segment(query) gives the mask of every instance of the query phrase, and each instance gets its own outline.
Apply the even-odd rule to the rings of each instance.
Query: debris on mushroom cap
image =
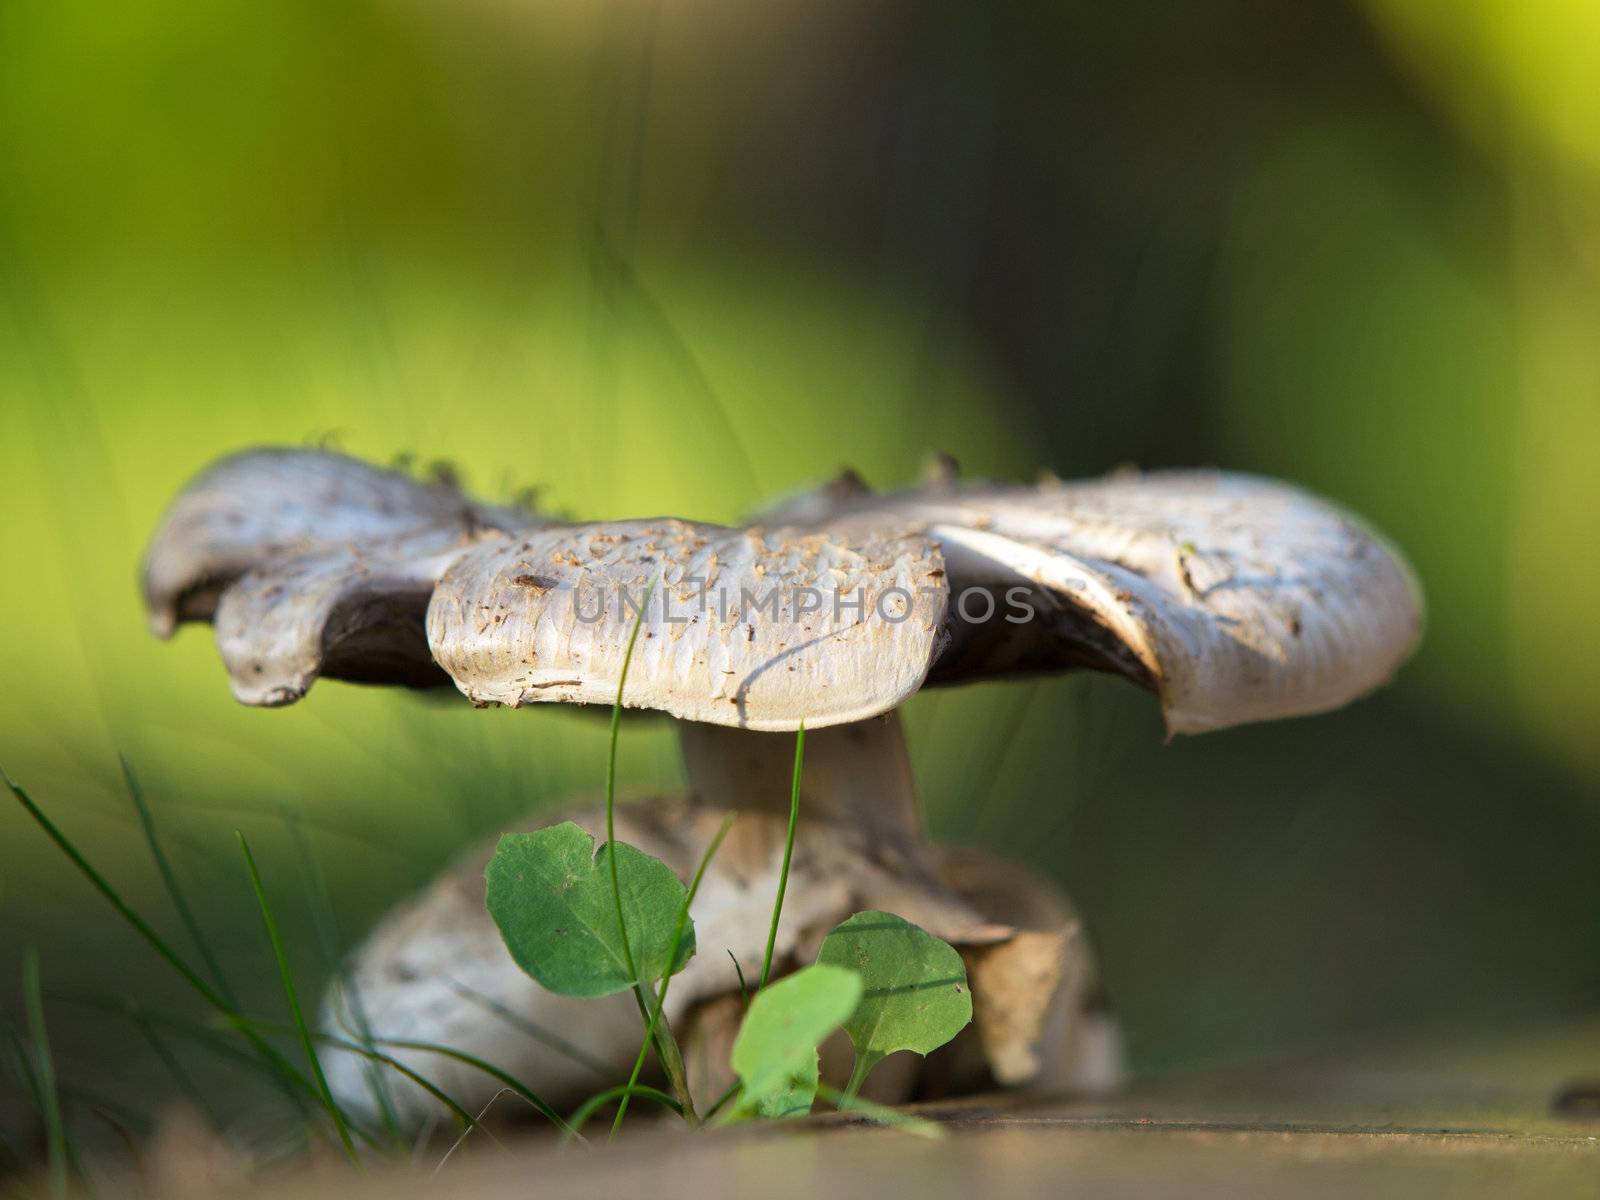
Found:
[[[443,483],[422,484],[400,471],[382,469],[332,451],[270,448],[242,452],[220,460],[192,480],[167,511],[143,560],[142,583],[152,631],[166,638],[181,621],[212,619],[220,593],[248,569],[278,558],[333,546],[380,545],[387,540],[431,529],[520,528],[534,523],[530,514],[478,505]]]
[[[921,483],[926,490],[950,490],[958,485],[961,474],[960,461],[947,452],[939,451],[926,456],[921,473]]]
[[[855,502],[874,496],[873,490],[854,468],[846,467],[835,477],[820,485],[802,489],[767,502],[752,523],[767,527],[815,523]]]
[[[260,451],[223,461],[177,500],[147,558],[146,589],[158,633],[180,619],[218,617],[219,639],[239,698],[253,704],[296,700],[317,674],[413,684],[437,681],[429,657],[476,703],[612,700],[638,608],[651,579],[659,579],[630,667],[627,703],[701,721],[773,731],[854,721],[893,709],[920,686],[1002,674],[1086,668],[1122,674],[1159,695],[1170,731],[1191,732],[1335,708],[1386,682],[1415,645],[1421,629],[1421,592],[1399,553],[1345,512],[1286,483],[1224,472],[1120,472],[1097,481],[959,487],[946,471],[934,486],[874,497],[856,479],[786,503],[788,524],[732,529],[667,519],[545,526],[523,513],[478,507],[453,492],[329,453]],[[426,598],[426,643],[418,618]]]

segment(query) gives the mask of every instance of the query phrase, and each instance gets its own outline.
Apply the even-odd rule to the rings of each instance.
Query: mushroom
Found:
[[[212,619],[236,697],[252,705],[297,701],[319,675],[417,686],[450,680],[474,704],[611,703],[628,662],[624,704],[678,718],[688,790],[620,810],[618,835],[688,876],[727,810],[740,816],[700,890],[693,913],[702,950],[673,987],[668,1009],[701,1093],[720,1089],[740,979],[758,971],[784,839],[794,730],[807,728],[799,836],[776,954],[781,964],[805,962],[832,924],[865,907],[895,911],[956,945],[968,960],[976,1018],[966,1051],[948,1055],[943,1082],[1108,1084],[1119,1070],[1112,1023],[1097,1007],[1093,966],[1079,921],[1049,885],[981,855],[938,851],[927,841],[897,708],[921,687],[1003,675],[1084,669],[1120,674],[1156,696],[1171,734],[1332,710],[1385,683],[1414,647],[1422,624],[1419,587],[1396,550],[1339,508],[1279,481],[1215,471],[1120,472],[1097,481],[961,486],[948,459],[915,489],[874,496],[854,474],[783,502],[741,529],[666,518],[563,525],[488,506],[325,451],[253,451],[220,462],[179,497],[147,555],[145,587],[157,633],[185,619]],[[513,966],[484,910],[481,847],[381,923],[352,961],[348,993],[330,995],[323,1021],[346,1032],[363,1019],[378,1036],[440,1042],[498,1062],[553,1098],[576,1097],[616,1080],[637,1050],[637,1016],[626,996],[579,1002],[548,994]],[[496,1085],[449,1060],[419,1055],[415,1064],[465,1104],[489,1099]],[[359,1106],[370,1093],[362,1063],[335,1055],[329,1073],[344,1099]],[[432,1102],[415,1087],[394,1087],[405,1116],[423,1120]],[[593,808],[572,818],[599,835],[604,814]],[[887,1077],[890,1099],[917,1085]]]

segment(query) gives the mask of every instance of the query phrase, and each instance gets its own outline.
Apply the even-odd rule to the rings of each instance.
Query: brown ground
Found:
[[[591,1148],[559,1149],[545,1141],[508,1152],[482,1143],[433,1172],[436,1154],[421,1171],[375,1170],[357,1178],[337,1163],[245,1191],[253,1200],[475,1200],[493,1197],[803,1197],[821,1200],[1027,1196],[1158,1197],[1600,1197],[1600,1103],[1571,1085],[1600,1078],[1600,1019],[1493,1038],[1406,1038],[1263,1068],[1215,1069],[1143,1083],[1110,1100],[1044,1101],[998,1096],[921,1109],[947,1132],[933,1141],[833,1118],[697,1135],[639,1127],[608,1147],[596,1122]]]

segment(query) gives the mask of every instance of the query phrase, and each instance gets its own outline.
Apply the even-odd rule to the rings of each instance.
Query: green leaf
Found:
[[[743,1093],[731,1113],[730,1119],[735,1120],[747,1117],[770,1119],[789,1119],[809,1116],[820,1082],[820,1066],[818,1050],[813,1049],[802,1063],[776,1086],[754,1096]]]
[[[516,964],[552,993],[594,998],[651,983],[666,974],[679,911],[685,903],[685,886],[663,862],[621,842],[616,845],[617,877],[628,936],[626,948],[621,940],[611,882],[610,846],[602,846],[597,855],[592,837],[572,821],[531,833],[503,835],[486,870],[487,906]],[[695,951],[693,920],[687,922],[671,972],[681,970]],[[629,950],[637,971],[628,970]]]
[[[903,1049],[926,1055],[951,1039],[971,1021],[972,1009],[964,962],[954,948],[906,920],[884,912],[868,911],[856,914],[835,928],[823,941],[817,962],[859,972],[864,986],[863,998],[844,1027],[855,1049],[860,1077],[885,1055]]]
[[[732,1050],[731,1064],[742,1083],[742,1097],[735,1114],[774,1117],[807,1114],[818,1086],[818,1045],[850,1017],[862,998],[863,984],[857,972],[833,966],[816,965],[803,969],[758,992],[752,1000]]]

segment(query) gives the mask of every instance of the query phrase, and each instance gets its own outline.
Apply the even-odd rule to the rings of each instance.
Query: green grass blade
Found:
[[[785,848],[762,966],[757,988],[764,988],[769,980],[776,939],[792,860],[797,824],[804,753],[805,731],[803,720],[797,732],[791,792],[791,801]]]
[[[61,1108],[54,1063],[49,1043],[40,985],[40,972],[37,952],[29,947],[23,958],[23,996],[29,1035],[33,1050],[33,1069],[41,1119],[46,1133],[47,1155],[47,1174],[51,1195],[59,1198],[66,1194],[68,1185],[69,1144]]]
[[[42,1107],[36,1073],[26,1049],[26,1045],[15,1027],[8,1020],[4,1027],[7,1066],[20,1084],[36,1112]]]
[[[378,1037],[373,1040],[378,1047],[412,1050],[440,1055],[471,1067],[487,1075],[518,1095],[554,1124],[564,1133],[568,1132],[568,1123],[552,1106],[525,1084],[507,1072],[482,1059],[462,1051],[441,1044],[418,1040]],[[356,1051],[357,1043],[320,1033],[311,1035],[319,1042],[335,1044],[342,1049]],[[252,1022],[257,1028],[279,1032],[292,1031],[292,1027],[279,1025],[269,1022]],[[390,1058],[384,1057],[379,1060],[394,1065]]]
[[[197,1112],[208,1113],[209,1105],[200,1089],[166,1041],[148,1019],[141,1014],[134,1018],[144,1039],[170,1076],[185,1099]]]
[[[611,716],[605,786],[606,832],[607,845],[615,845],[614,824],[617,750],[620,734],[622,705],[627,677],[641,626],[659,579],[659,574],[648,584],[637,611],[626,648]],[[681,1105],[692,1115],[693,1107],[683,1070],[681,1054],[668,1028],[660,1027],[652,1034],[657,1056]],[[616,852],[608,854],[613,897],[626,968],[630,976],[637,977],[637,968],[632,954],[622,902]],[[640,1016],[648,1029],[652,1024],[644,981],[636,981],[633,991]]]
[[[145,920],[129,906],[109,883],[87,860],[70,840],[44,813],[23,788],[14,782],[0,768],[0,779],[34,821],[112,907],[167,964],[210,1005],[232,1022],[242,1021],[242,1014],[199,976]],[[311,1085],[276,1049],[242,1025],[240,1030],[262,1058],[304,1095],[311,1093]]]
[[[749,1002],[749,989],[740,964],[730,947],[727,951],[735,971],[739,987],[742,1008],[747,1009]]]
[[[131,999],[115,999],[86,995],[62,995],[63,999],[106,1013],[127,1018],[142,1028],[164,1029],[206,1050],[215,1056],[261,1074],[261,1061],[248,1041],[242,1046],[236,1045],[228,1035],[245,1032],[239,1027],[244,1018],[221,1013],[224,1028],[216,1028],[146,1009]],[[309,1082],[297,1076],[285,1076],[275,1072],[266,1076],[269,1082],[280,1089],[298,1085],[307,1091],[292,1094],[298,1110],[309,1111],[303,1101],[316,1098]]]
[[[148,1139],[152,1126],[150,1119],[130,1112],[127,1120],[115,1110],[90,1101],[90,1113],[102,1123],[120,1142],[130,1165],[137,1174],[144,1171],[144,1160],[140,1150],[141,1137],[136,1135],[132,1127],[140,1125],[143,1138]]]
[[[704,1114],[703,1121],[708,1123],[741,1091],[741,1084],[736,1079],[713,1103]]]
[[[254,1062],[247,1050],[235,1045],[223,1030],[147,1009],[131,999],[111,999],[89,995],[70,995],[58,994],[61,999],[104,1013],[128,1018],[137,1025],[166,1030],[198,1044],[233,1063],[248,1066]]]
[[[657,581],[653,578],[645,592],[632,627],[619,677],[617,692],[611,715],[605,787],[606,821],[606,837],[608,845],[615,845],[614,819],[616,784],[616,765],[624,692],[628,673],[640,629]],[[619,931],[621,938],[625,964],[631,977],[637,975],[628,937],[620,890],[616,853],[610,853],[608,858]]]
[[[676,962],[682,937],[686,929],[690,909],[708,866],[726,837],[737,814],[729,813],[724,819],[702,857],[688,889],[678,915],[667,961],[671,963]],[[649,1047],[653,1045],[672,977],[670,973],[662,977],[645,1036],[632,1069],[627,1085],[630,1089],[637,1084]],[[626,1092],[622,1097],[610,1131],[611,1136],[615,1136],[627,1111],[630,1094]],[[690,1108],[687,1112],[692,1119],[694,1113]]]
[[[571,1136],[575,1137],[579,1135],[583,1126],[600,1108],[614,1100],[626,1098],[635,1095],[652,1100],[681,1116],[686,1115],[682,1105],[673,1097],[652,1087],[636,1084],[612,1088],[602,1092],[584,1102],[572,1115],[568,1122],[571,1130]]]
[[[337,973],[340,966],[341,955],[339,934],[326,879],[306,835],[303,823],[295,811],[286,805],[280,813],[295,850],[309,903],[313,927],[325,966],[333,973]]]
[[[379,1038],[376,1043],[385,1047],[435,1053],[472,1067],[495,1079],[520,1096],[564,1133],[570,1132],[568,1122],[550,1105],[526,1085],[505,1071],[479,1058],[453,1048],[429,1042],[400,1039]]]
[[[60,1092],[64,1100],[70,1100],[103,1122],[121,1126],[124,1132],[129,1132],[136,1127],[145,1134],[152,1132],[155,1125],[155,1118],[129,1104],[124,1103],[96,1090],[63,1082],[60,1086]],[[78,1167],[74,1159],[74,1171]]]
[[[341,952],[339,932],[326,879],[297,814],[285,805],[283,818],[296,850],[306,888],[315,931],[329,977],[334,980],[338,1001],[334,1008],[342,1020],[345,1004],[354,1023],[356,1039],[370,1048],[373,1042],[371,1029],[359,991],[353,986]],[[364,1073],[368,1087],[378,1108],[384,1132],[397,1147],[405,1140],[391,1094],[381,1070],[369,1060]]]
[[[235,1044],[227,1034],[243,1032],[242,1027],[262,1024],[243,1017],[224,1017],[225,1028],[216,1028],[146,1009],[133,1000],[111,1000],[90,996],[67,997],[74,1002],[111,1014],[126,1017],[142,1027],[165,1030],[217,1057],[247,1068],[258,1068],[258,1061],[248,1050]],[[353,1125],[351,1131],[368,1144],[376,1147],[379,1143],[370,1133]],[[415,1081],[426,1090],[435,1090],[419,1076]],[[292,1026],[283,1027],[292,1031]]]
[[[128,792],[135,808],[146,844],[171,901],[202,963],[214,984],[218,995],[236,1012],[240,1008],[238,1000],[189,902],[158,836],[153,816],[136,775],[127,757],[119,753],[119,760]],[[281,1088],[302,1115],[309,1111],[303,1096],[292,1087]],[[264,1054],[258,1049],[256,1053],[260,1066],[270,1073],[278,1074],[281,1068],[272,1056]]]
[[[7,787],[28,813],[58,847],[113,907],[167,963],[213,1006],[228,1012],[232,1007],[184,961],[121,897],[54,824],[19,785],[4,777]]]
[[[342,1031],[369,1049],[375,1048],[374,1036],[358,991],[353,985],[347,972],[342,969],[334,973],[330,1008],[334,1019]],[[408,1141],[399,1119],[390,1088],[381,1070],[369,1060],[363,1071],[368,1090],[377,1106],[383,1132],[396,1149],[404,1148]]]
[[[237,836],[280,975],[294,1024],[305,1051],[320,1098],[349,1157],[357,1163],[359,1159],[346,1118],[331,1092],[302,1010],[293,976],[276,922],[255,860],[241,831]]]
[[[119,753],[119,760],[128,792],[134,805],[147,846],[165,887],[197,953],[215,985],[218,994],[234,1008],[238,1008],[238,1002],[218,961],[215,957],[158,838],[153,818],[137,778],[127,757]]]
[[[480,1129],[480,1123],[470,1112],[421,1074],[398,1059],[373,1048],[325,1034],[315,1034],[315,1040],[320,1044],[358,1055],[373,1063],[388,1067],[414,1083],[445,1107],[468,1129]],[[486,1130],[482,1131],[493,1141],[497,1140]]]
[[[938,1140],[947,1135],[943,1127],[924,1118],[843,1093],[825,1084],[819,1084],[818,1093],[834,1104],[839,1111],[861,1116],[871,1121],[931,1140]]]
[[[610,1078],[611,1068],[597,1057],[580,1047],[510,1009],[493,998],[451,977],[443,977],[443,983],[458,995],[497,1017],[510,1027],[553,1050],[602,1078]]]

